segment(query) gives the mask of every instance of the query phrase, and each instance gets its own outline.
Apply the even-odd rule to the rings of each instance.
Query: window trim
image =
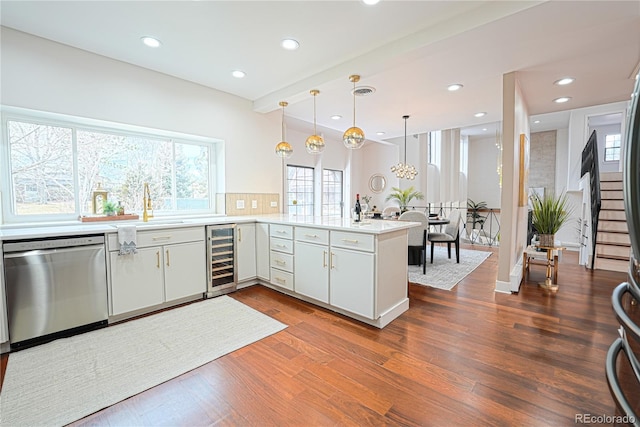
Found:
[[[605,141],[604,146],[603,161],[606,162],[619,162],[621,159],[620,150],[621,152],[622,139],[622,135],[619,133],[615,133],[613,134],[605,134]],[[618,143],[618,145],[610,147],[607,147],[606,142],[606,140],[608,136],[617,137],[616,139]],[[617,159],[609,160],[607,160],[607,152],[610,150],[616,150],[618,151],[617,155]]]
[[[289,196],[289,184],[288,169],[289,167],[305,169],[311,170],[312,174],[313,183],[312,188],[312,195],[311,199],[313,204],[301,205],[304,206],[311,206],[312,215],[314,215],[314,211],[316,204],[315,177],[315,172],[316,168],[311,166],[298,165],[294,164],[286,164],[285,173],[284,179],[286,187],[285,198],[285,205],[288,213],[290,213]]]
[[[345,194],[344,187],[344,171],[340,169],[322,168],[322,191],[320,204],[320,208],[321,216],[326,216],[323,214],[325,203],[324,199],[325,195],[325,178],[324,173],[325,171],[340,172],[341,176],[340,188],[340,192],[342,200],[340,202],[339,208],[340,213],[339,216],[340,218],[344,217],[344,208],[345,202],[344,198]],[[338,215],[327,215],[327,217],[338,217]]]
[[[1,105],[0,110],[0,206],[0,224],[77,221],[80,211],[79,200],[75,200],[75,212],[70,214],[53,214],[19,215],[13,211],[14,191],[11,181],[11,162],[9,144],[9,133],[8,122],[13,121],[30,123],[38,125],[69,128],[72,133],[72,142],[74,175],[73,179],[76,192],[78,187],[77,164],[77,134],[78,130],[114,135],[165,140],[174,143],[180,143],[210,147],[209,171],[208,178],[209,182],[208,195],[210,203],[208,209],[184,211],[172,211],[158,212],[157,216],[194,215],[215,214],[219,208],[217,205],[216,194],[224,191],[224,140],[220,139],[133,125],[88,118]]]

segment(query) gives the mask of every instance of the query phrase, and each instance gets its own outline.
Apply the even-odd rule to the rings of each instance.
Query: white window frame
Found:
[[[7,106],[0,106],[0,113],[0,202],[2,206],[0,213],[0,223],[51,222],[77,220],[80,213],[79,200],[75,201],[75,213],[68,214],[19,215],[13,212],[14,198],[11,182],[11,165],[8,129],[7,122],[12,121],[24,122],[47,126],[65,127],[72,129],[75,191],[77,191],[77,169],[74,164],[77,160],[76,131],[79,130],[129,136],[166,140],[176,143],[210,146],[208,188],[209,208],[202,210],[176,211],[168,211],[158,212],[158,216],[212,214],[216,213],[216,193],[224,192],[224,141],[219,139],[118,123]]]
[[[604,147],[603,160],[606,162],[619,162],[621,158],[622,136],[619,132],[615,134],[609,134],[605,135],[605,142]],[[607,147],[607,137],[617,137],[618,146]],[[618,153],[617,158],[609,160],[607,158],[607,151],[610,150],[614,150],[617,149]]]

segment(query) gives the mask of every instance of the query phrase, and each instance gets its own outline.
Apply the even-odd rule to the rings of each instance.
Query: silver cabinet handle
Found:
[[[279,277],[275,277],[274,280],[281,283],[286,283],[286,279],[281,278]]]
[[[305,237],[316,238],[320,237],[316,234],[305,234]]]
[[[326,258],[327,254],[327,251],[323,251],[323,267],[327,267],[327,262]]]
[[[286,261],[278,260],[280,259],[275,259],[274,262],[279,265],[286,265]]]
[[[166,249],[166,265],[169,266],[170,266],[170,262],[169,251],[170,250]]]
[[[287,248],[287,246],[282,244],[274,244],[274,246],[282,248]]]
[[[156,253],[157,259],[157,264],[156,266],[159,270],[160,266],[160,251],[157,251]]]
[[[162,240],[167,240],[171,239],[172,236],[170,235],[168,236],[161,236],[153,237],[152,239],[153,241]]]
[[[335,269],[335,266],[333,262],[333,258],[335,255],[335,253],[331,252],[330,251],[330,256],[329,260],[330,264],[330,269]]]
[[[277,233],[283,234],[287,234],[287,231],[281,230],[276,230]]]
[[[242,229],[240,228],[238,228],[238,242],[241,242],[242,240],[242,231],[241,233]]]
[[[345,242],[357,244],[360,241],[353,239],[342,239],[343,242]]]

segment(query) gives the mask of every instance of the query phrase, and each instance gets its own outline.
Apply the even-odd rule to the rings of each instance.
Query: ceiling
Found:
[[[316,102],[318,127],[324,132],[341,133],[353,124],[352,74],[362,75],[358,85],[376,88],[373,94],[356,98],[356,123],[370,140],[379,141],[404,135],[403,114],[411,115],[406,126],[410,134],[460,127],[463,134],[494,134],[502,115],[502,75],[516,71],[530,114],[549,121],[567,120],[567,112],[556,115],[550,113],[630,99],[640,59],[640,1],[409,1],[383,0],[371,7],[359,1],[71,1],[1,1],[0,6],[1,25],[220,90],[252,101],[255,112],[277,114],[279,100],[289,101],[285,114],[296,127],[312,130],[314,101],[308,90],[320,89]],[[139,39],[148,34],[161,40],[162,46],[154,50],[143,45]],[[299,41],[300,49],[288,52],[280,47],[281,40],[289,37]],[[572,85],[561,87],[552,83],[565,75],[577,78]],[[453,82],[465,85],[460,91],[450,92],[445,88]],[[239,68],[247,73],[244,79],[233,78],[230,73]],[[560,96],[571,96],[569,103],[556,104],[551,101]],[[487,112],[483,118],[473,117],[476,112]],[[531,131],[543,130],[544,121]],[[331,120],[331,115],[342,115],[340,120]]]

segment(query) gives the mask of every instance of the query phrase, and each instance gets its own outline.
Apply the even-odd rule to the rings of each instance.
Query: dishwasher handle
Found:
[[[104,244],[99,244],[95,245],[78,246],[61,248],[49,249],[42,249],[32,250],[20,252],[15,252],[5,253],[4,256],[5,259],[18,258],[30,256],[40,256],[45,255],[67,253],[81,251],[93,250],[97,250],[104,249]]]

